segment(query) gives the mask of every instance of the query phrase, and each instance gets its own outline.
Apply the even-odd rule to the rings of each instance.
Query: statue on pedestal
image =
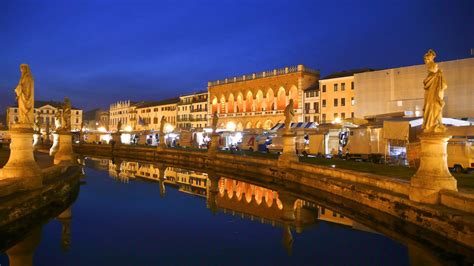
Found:
[[[71,131],[71,102],[69,98],[65,96],[64,101],[62,108],[63,109],[62,118],[62,129],[68,132]]]
[[[289,102],[284,111],[285,117],[285,132],[289,132],[291,127],[291,124],[293,121],[295,113],[294,108],[294,104],[293,99],[290,99]]]
[[[431,48],[424,56],[424,62],[428,71],[428,75],[423,82],[425,91],[424,95],[423,120],[422,128],[424,133],[441,133],[446,131],[446,127],[442,124],[442,110],[445,104],[444,99],[444,91],[448,88],[442,72],[434,61],[436,54]]]
[[[33,125],[34,121],[34,80],[29,67],[27,64],[20,64],[21,77],[19,83],[15,89],[16,97],[17,102],[18,100],[18,124],[26,124]]]
[[[215,112],[212,119],[212,129],[213,133],[217,133],[216,130],[217,130],[218,120],[219,119],[218,116],[217,112]]]
[[[164,128],[166,121],[166,120],[165,116],[162,116],[160,122],[160,133],[162,134],[166,133],[164,132]]]
[[[59,110],[57,110],[55,114],[54,120],[55,130],[58,131],[61,127],[62,121],[61,123],[61,118],[62,116]]]

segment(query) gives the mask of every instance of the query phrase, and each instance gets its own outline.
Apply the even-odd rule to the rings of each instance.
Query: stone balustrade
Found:
[[[231,83],[242,82],[242,81],[258,79],[262,78],[282,75],[299,72],[318,73],[320,71],[305,67],[304,65],[293,66],[287,67],[271,70],[239,76],[238,77],[226,78],[221,80],[213,81],[209,81],[207,86],[214,86]]]

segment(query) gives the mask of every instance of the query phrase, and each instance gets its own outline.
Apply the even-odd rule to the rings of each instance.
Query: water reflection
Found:
[[[98,196],[115,189],[121,189],[120,196],[124,189],[132,187],[138,183],[151,187],[155,196],[159,194],[163,199],[159,202],[169,202],[179,194],[191,203],[193,197],[203,203],[215,216],[210,217],[218,220],[221,216],[234,218],[252,224],[260,225],[277,230],[277,237],[281,244],[273,241],[287,252],[287,257],[308,255],[302,254],[295,255],[298,243],[306,241],[300,237],[317,228],[334,228],[361,234],[381,237],[379,233],[363,224],[355,215],[356,209],[346,213],[343,208],[333,208],[325,202],[317,200],[298,194],[291,193],[289,189],[283,188],[276,184],[266,184],[256,183],[239,176],[225,176],[209,169],[204,172],[197,169],[186,169],[158,163],[137,162],[120,159],[89,158],[83,162],[85,166],[108,174],[109,178],[101,178],[109,182],[103,186],[108,190],[93,190]],[[78,247],[77,240],[80,236],[71,233],[73,215],[71,206],[73,201],[66,205],[58,207],[40,221],[31,222],[27,229],[9,236],[9,240],[0,242],[3,252],[7,255],[11,265],[32,265],[32,259],[36,248],[41,240],[42,225],[54,218],[52,222],[61,224],[60,243],[55,242],[63,252],[82,254],[84,247]],[[443,257],[439,254],[447,251],[435,250],[425,247],[426,243],[421,243],[407,239],[401,233],[378,229],[386,235],[403,243],[408,251],[406,261],[413,265],[436,265],[465,263],[473,259],[464,254],[456,254],[456,250]],[[94,228],[108,213],[106,208],[115,208],[114,204],[117,198],[105,199],[102,208],[95,205],[102,199],[95,197],[88,199],[93,202],[94,210],[88,210],[87,214],[104,214],[101,218],[91,223],[92,227],[81,227],[82,231],[114,239],[114,235],[106,235]],[[134,227],[157,221],[150,218],[151,212],[146,208],[134,203],[132,198],[127,198],[120,203],[132,202],[129,208],[120,209],[119,215],[143,215],[142,224],[128,224],[130,231],[136,230]],[[193,223],[195,213],[192,208],[178,210],[180,215],[189,215],[185,212],[193,211],[192,215],[184,219],[186,224],[180,224],[165,230],[174,229],[179,236],[180,226],[189,226],[187,222]],[[159,241],[173,244],[173,240],[168,239],[161,230]],[[196,243],[208,241],[207,235],[195,236]],[[157,213],[160,220],[176,221],[162,213]],[[367,221],[378,219],[370,214],[363,214]],[[155,245],[153,241],[146,242],[144,239],[141,247],[146,249],[146,245]],[[112,222],[122,223],[111,216],[111,220],[102,222],[108,225]],[[338,264],[351,264],[351,258],[346,258]],[[130,208],[143,208],[145,212],[132,212]],[[319,237],[311,240],[310,245],[319,241]],[[94,176],[86,176],[85,181],[94,178]],[[73,235],[76,245],[70,244]],[[163,205],[169,209],[177,205]],[[110,245],[105,247],[112,249],[117,246]],[[128,242],[130,238],[124,238],[124,243]],[[344,234],[335,237],[345,238]],[[118,186],[111,188],[110,183]],[[149,228],[145,233],[152,233]],[[119,229],[111,234],[118,234]],[[0,238],[5,235],[0,232]],[[167,264],[181,264],[176,262]],[[159,230],[158,226],[152,229]],[[257,241],[255,238],[248,241]],[[186,252],[192,252],[191,248]]]

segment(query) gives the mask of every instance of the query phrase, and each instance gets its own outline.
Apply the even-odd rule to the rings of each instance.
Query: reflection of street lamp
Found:
[[[236,127],[236,124],[233,122],[228,122],[226,126],[227,129],[231,131],[235,131]]]

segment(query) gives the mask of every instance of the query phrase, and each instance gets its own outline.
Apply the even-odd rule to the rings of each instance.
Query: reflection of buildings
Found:
[[[110,160],[109,159],[93,158],[87,158],[87,160],[85,160],[85,165],[96,170],[109,170],[109,164]]]
[[[109,176],[110,176],[119,181],[126,183],[128,183],[130,178],[135,178],[135,174],[137,173],[138,166],[138,162],[130,162],[117,160],[116,162],[109,160]]]

